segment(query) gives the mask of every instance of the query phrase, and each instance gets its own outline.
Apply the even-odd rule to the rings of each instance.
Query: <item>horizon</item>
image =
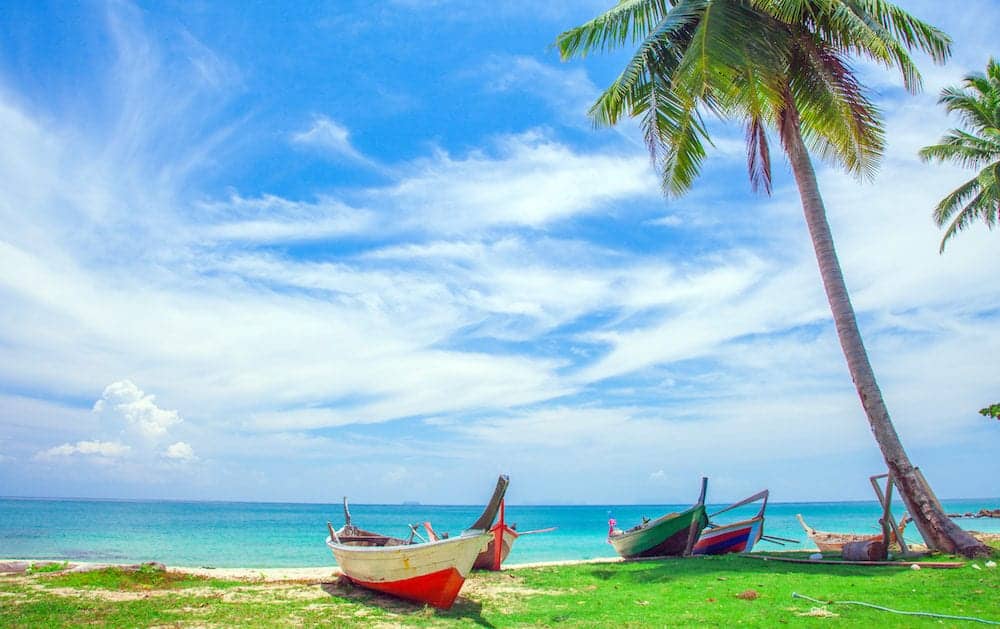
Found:
[[[526,504],[661,504],[656,497],[697,495],[697,478],[711,477],[710,494],[745,497],[764,487],[792,502],[865,501],[872,472],[885,469],[841,353],[786,159],[775,159],[773,196],[750,193],[742,126],[708,121],[715,142],[689,195],[665,200],[635,122],[595,131],[585,111],[630,55],[626,51],[562,63],[550,46],[558,34],[608,9],[613,0],[546,4],[395,0],[305,7],[13,0],[0,5],[0,124],[6,131],[0,163],[0,488],[22,495],[179,496],[170,500],[328,504],[322,496],[352,493],[394,505],[419,496],[436,504],[475,504],[501,469],[518,479],[511,492]],[[977,224],[953,238],[942,256],[931,209],[971,172],[919,161],[917,151],[960,123],[937,104],[938,93],[1000,54],[988,25],[1000,23],[1000,2],[971,0],[961,12],[928,0],[897,3],[954,37],[953,57],[942,67],[917,54],[925,90],[907,95],[898,76],[867,62],[852,64],[885,118],[887,149],[875,178],[861,182],[815,158],[818,180],[870,360],[903,445],[938,495],[993,494],[1000,471],[998,423],[976,412],[995,401],[1000,329],[997,233]]]
[[[145,502],[190,503],[252,504],[341,506],[342,502],[294,502],[239,500],[210,500],[159,498],[99,498],[77,497],[7,496],[0,496],[0,500],[89,502]],[[687,502],[620,503],[508,503],[508,507],[633,507],[656,506],[673,506],[691,504]],[[484,503],[425,503],[417,501],[406,501],[391,503],[371,503],[350,501],[351,506],[373,506],[457,507],[481,508]],[[807,501],[787,501],[769,500],[768,505],[788,505],[807,504],[811,505],[834,504],[856,504],[867,503],[880,504],[876,498],[871,499]],[[1000,496],[988,497],[937,497],[943,502],[977,502],[1000,501]],[[720,502],[706,501],[705,505],[725,505],[732,504],[728,499]],[[900,500],[898,506],[904,506]]]

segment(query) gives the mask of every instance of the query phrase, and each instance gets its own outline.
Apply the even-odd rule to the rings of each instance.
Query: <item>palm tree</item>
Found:
[[[619,76],[591,107],[590,114],[597,126],[615,125],[624,115],[640,118],[645,139],[667,195],[680,195],[691,186],[706,155],[704,144],[709,139],[702,113],[745,122],[750,181],[754,189],[771,191],[771,161],[767,130],[776,131],[791,165],[841,346],[872,431],[907,507],[930,548],[973,556],[990,551],[946,517],[933,493],[906,456],[880,392],[861,337],[834,246],[807,145],[828,161],[835,161],[859,176],[873,176],[884,146],[881,118],[846,61],[850,55],[859,55],[900,71],[906,88],[915,93],[920,87],[920,75],[907,52],[916,47],[942,63],[950,54],[949,36],[883,0],[621,0],[616,6],[583,25],[564,32],[555,40],[563,59],[619,48],[631,42],[639,45]]]
[[[976,220],[981,220],[991,229],[996,225],[1000,211],[1000,64],[992,57],[987,64],[986,74],[970,74],[963,79],[963,88],[950,87],[943,90],[938,103],[945,105],[948,112],[959,112],[964,129],[951,129],[938,144],[925,147],[919,153],[924,161],[950,161],[965,167],[980,169],[977,175],[943,198],[934,210],[934,219],[940,228],[950,220],[938,251],[942,253],[948,240]]]

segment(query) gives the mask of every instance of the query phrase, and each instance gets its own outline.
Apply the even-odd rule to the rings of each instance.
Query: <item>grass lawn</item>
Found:
[[[122,627],[170,626],[213,627],[246,626],[452,626],[512,627],[541,626],[578,627],[721,626],[985,626],[975,623],[896,615],[861,607],[835,604],[821,605],[792,597],[793,591],[821,600],[856,600],[903,610],[1000,620],[1000,568],[988,568],[982,559],[952,570],[802,565],[729,556],[517,569],[496,573],[476,573],[467,581],[458,602],[449,612],[420,607],[333,581],[322,583],[233,581],[151,570],[132,572],[110,569],[87,573],[34,572],[0,577],[0,627],[61,627],[79,625]]]

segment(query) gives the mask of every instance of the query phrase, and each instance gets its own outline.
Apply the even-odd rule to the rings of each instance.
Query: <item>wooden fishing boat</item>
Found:
[[[473,565],[473,569],[498,571],[501,567],[502,562],[506,560],[511,550],[514,541],[519,537],[519,533],[512,527],[502,521],[498,521],[489,531],[490,539],[483,551],[477,557]]]
[[[364,530],[353,526],[345,499],[345,525],[336,532],[328,522],[329,535],[326,542],[346,578],[356,585],[443,609],[451,608],[477,556],[492,539],[488,530],[495,519],[509,481],[507,476],[500,476],[492,498],[477,521],[459,536],[415,543],[416,525],[412,525],[409,539],[397,538]]]
[[[838,533],[819,531],[807,525],[801,515],[797,513],[796,517],[808,536],[822,553],[842,553],[844,544],[851,542],[882,541],[883,537],[881,533],[869,534]],[[901,536],[910,518],[905,514],[899,524],[899,531]],[[898,544],[897,536],[894,531],[890,530],[889,535],[889,545]]]
[[[757,514],[751,518],[730,524],[721,526],[710,523],[693,547],[692,554],[699,555],[707,554],[714,555],[733,553],[748,553],[752,551],[753,547],[763,536],[764,514],[767,504],[769,490],[764,490],[710,515],[709,519],[732,509],[761,500],[762,504]]]
[[[690,508],[680,513],[669,513],[652,520],[647,520],[636,526],[624,531],[615,528],[613,519],[609,524],[609,541],[621,557],[628,558],[686,555],[690,554],[695,542],[702,531],[708,523],[704,502],[707,486],[707,478],[703,478],[699,500]]]
[[[501,502],[498,521],[490,529],[491,538],[488,546],[477,556],[472,569],[499,571],[502,563],[508,556],[516,539],[520,536],[554,531],[556,527],[519,532],[515,530],[515,525],[507,525],[505,519],[505,503]]]

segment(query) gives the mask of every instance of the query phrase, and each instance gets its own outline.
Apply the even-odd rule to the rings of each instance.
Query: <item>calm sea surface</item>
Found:
[[[324,543],[328,519],[338,528],[342,522],[341,505],[262,503],[0,499],[0,558],[49,559],[106,562],[159,561],[170,565],[261,568],[333,565],[333,558]],[[653,517],[691,505],[567,506],[507,506],[507,521],[521,531],[558,526],[555,532],[522,536],[514,546],[509,563],[611,557],[615,554],[606,540],[608,516],[614,517],[623,528],[638,523],[643,515]],[[764,533],[799,540],[801,544],[781,546],[761,542],[756,550],[813,549],[794,517],[799,512],[813,528],[839,532],[878,532],[879,507],[875,501],[834,503],[769,503]],[[476,519],[482,506],[351,505],[355,525],[397,536],[408,536],[408,523],[430,521],[436,530],[457,533]],[[964,513],[1000,506],[1000,498],[943,501],[946,511]],[[1000,533],[1000,519],[956,519],[963,528]],[[753,506],[724,514],[717,519],[722,524],[757,511]],[[914,526],[906,530],[906,540],[920,541]],[[709,505],[709,513],[721,506]]]

